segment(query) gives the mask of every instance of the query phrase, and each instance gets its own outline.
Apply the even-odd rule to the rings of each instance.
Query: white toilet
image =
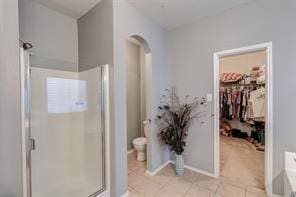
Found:
[[[145,137],[140,137],[133,140],[133,144],[134,148],[137,152],[137,160],[140,161],[145,161],[146,159],[146,150],[147,140],[146,136],[147,138],[147,133],[149,129],[149,127],[150,121],[148,120],[143,122],[144,126],[144,131]]]

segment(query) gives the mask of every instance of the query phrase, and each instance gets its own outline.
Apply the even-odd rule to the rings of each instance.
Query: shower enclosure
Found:
[[[31,54],[31,55],[21,47],[21,65],[23,76],[23,128],[24,181],[25,185],[24,190],[28,197],[79,197],[96,196],[100,193],[105,190],[106,184],[105,168],[106,164],[105,157],[105,129],[106,115],[105,102],[107,86],[108,70],[108,66],[94,66],[81,70],[70,70],[66,67],[60,66],[72,64],[68,62],[61,62],[57,60],[48,59]]]

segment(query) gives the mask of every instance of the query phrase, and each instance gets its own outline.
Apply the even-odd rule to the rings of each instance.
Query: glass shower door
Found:
[[[81,197],[94,196],[103,191],[105,187],[105,159],[104,152],[105,148],[104,125],[104,92],[102,76],[102,67],[93,67],[84,71],[63,69],[63,67],[51,67],[49,63],[43,64],[37,63],[31,63],[30,72],[30,137],[34,145],[30,157],[30,167],[31,175],[30,177],[32,197]],[[31,56],[31,59],[35,61],[38,57]]]

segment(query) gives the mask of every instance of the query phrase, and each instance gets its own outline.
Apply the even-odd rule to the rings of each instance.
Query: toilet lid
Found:
[[[133,144],[139,145],[143,145],[147,143],[147,138],[143,137],[139,137],[141,138],[137,138],[133,140]]]

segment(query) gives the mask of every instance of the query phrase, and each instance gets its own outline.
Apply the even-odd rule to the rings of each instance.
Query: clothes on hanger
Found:
[[[247,116],[248,118],[258,122],[264,122],[265,118],[265,88],[260,88],[256,90],[251,92],[250,94],[249,103],[249,110]]]
[[[220,118],[224,118],[228,120],[231,120],[235,118],[239,118],[241,122],[248,122],[251,124],[255,121],[260,121],[264,122],[265,116],[265,87],[241,87],[220,87]]]

